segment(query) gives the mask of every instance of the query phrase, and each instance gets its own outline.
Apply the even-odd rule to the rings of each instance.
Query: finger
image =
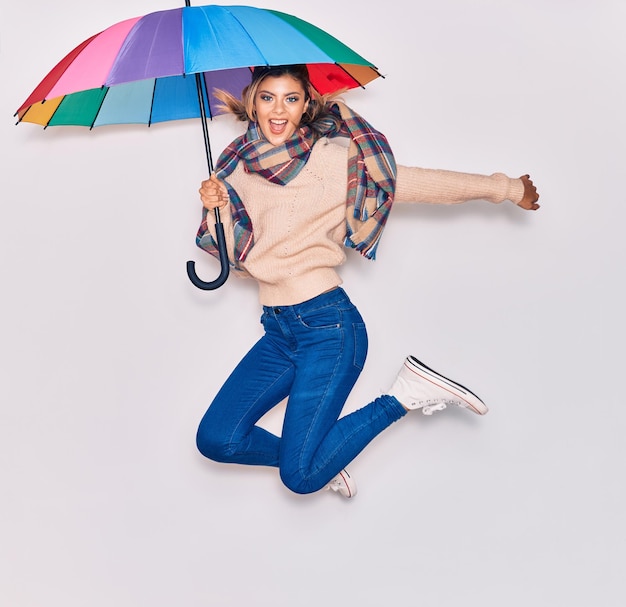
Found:
[[[217,177],[215,173],[214,172],[211,176],[211,180],[213,183],[219,190],[224,196],[228,196],[228,191],[226,186],[222,180]]]
[[[202,186],[199,191],[205,195],[217,195],[222,191],[216,183],[209,181],[205,181],[207,182],[203,182]]]
[[[212,173],[210,177],[209,182],[215,185],[216,187],[221,188],[223,187],[223,181],[219,179],[215,173]]]

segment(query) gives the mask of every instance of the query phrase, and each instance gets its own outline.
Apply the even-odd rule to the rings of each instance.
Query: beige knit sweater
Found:
[[[240,196],[252,221],[255,243],[241,267],[245,270],[234,274],[253,278],[258,281],[260,302],[264,305],[291,305],[305,301],[343,283],[335,268],[345,262],[347,250],[344,246],[348,148],[347,140],[341,138],[323,139],[317,142],[304,169],[289,184],[282,186],[270,182],[258,175],[246,173],[241,162],[227,180]],[[497,204],[507,199],[517,203],[523,198],[523,182],[499,173],[490,176],[399,166],[394,203],[422,202],[452,204],[481,198]],[[230,215],[225,208],[221,213],[229,251],[233,251],[233,235]],[[215,237],[213,222],[209,220],[211,234]],[[394,220],[392,210],[389,221]]]

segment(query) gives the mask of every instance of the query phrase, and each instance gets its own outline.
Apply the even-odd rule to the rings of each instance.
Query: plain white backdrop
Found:
[[[210,400],[236,362],[261,333],[255,285],[234,279],[212,294],[195,289],[186,277],[185,261],[195,258],[199,274],[208,280],[217,274],[217,265],[193,244],[200,213],[197,189],[206,172],[200,123],[191,121],[153,126],[47,129],[15,122],[11,115],[54,64],[85,38],[122,19],[173,6],[164,0],[89,2],[4,2],[0,10],[1,128],[0,307],[0,607],[142,607],[403,605],[507,607],[623,607],[626,603],[626,539],[624,474],[626,417],[623,389],[625,210],[626,5],[620,0],[450,0],[382,3],[369,0],[305,3],[270,0],[253,4],[296,14],[331,32],[376,64],[385,76],[345,99],[388,136],[400,164],[483,173],[531,174],[540,191],[542,209],[536,213],[480,201],[454,207],[416,205],[394,211],[374,264],[351,253],[343,271],[346,288],[368,322],[371,355],[345,410],[357,408],[387,387],[409,352],[475,389],[492,408],[482,420],[462,410],[407,418],[376,439],[349,467],[359,484],[359,496],[351,502],[327,493],[298,497],[283,488],[274,470],[215,465],[195,450],[195,428]],[[240,132],[228,117],[209,125],[216,152]],[[281,409],[266,418],[267,427],[280,431]]]

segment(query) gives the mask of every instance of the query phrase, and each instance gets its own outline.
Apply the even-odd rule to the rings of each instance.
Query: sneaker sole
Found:
[[[407,360],[407,365],[410,370],[417,373],[424,379],[436,385],[440,388],[452,394],[474,412],[480,415],[484,415],[488,412],[488,408],[480,398],[470,390],[464,386],[438,373],[423,363],[413,356],[409,356]]]

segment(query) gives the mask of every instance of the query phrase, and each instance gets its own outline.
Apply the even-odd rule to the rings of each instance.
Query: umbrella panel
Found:
[[[143,80],[106,87],[95,88],[59,97],[30,105],[18,112],[19,120],[45,126],[65,126],[69,125],[93,127],[116,124],[149,124],[200,117],[200,112],[195,78],[190,75]],[[379,75],[366,66],[350,66],[352,74],[356,74],[358,80],[340,66],[330,66],[326,64],[308,65],[312,84],[322,94],[339,90],[354,88],[362,80],[364,85]],[[205,98],[205,105],[211,118],[224,112],[214,94],[215,89],[224,90],[237,97],[250,81],[250,67],[203,73],[206,89],[209,93]]]

